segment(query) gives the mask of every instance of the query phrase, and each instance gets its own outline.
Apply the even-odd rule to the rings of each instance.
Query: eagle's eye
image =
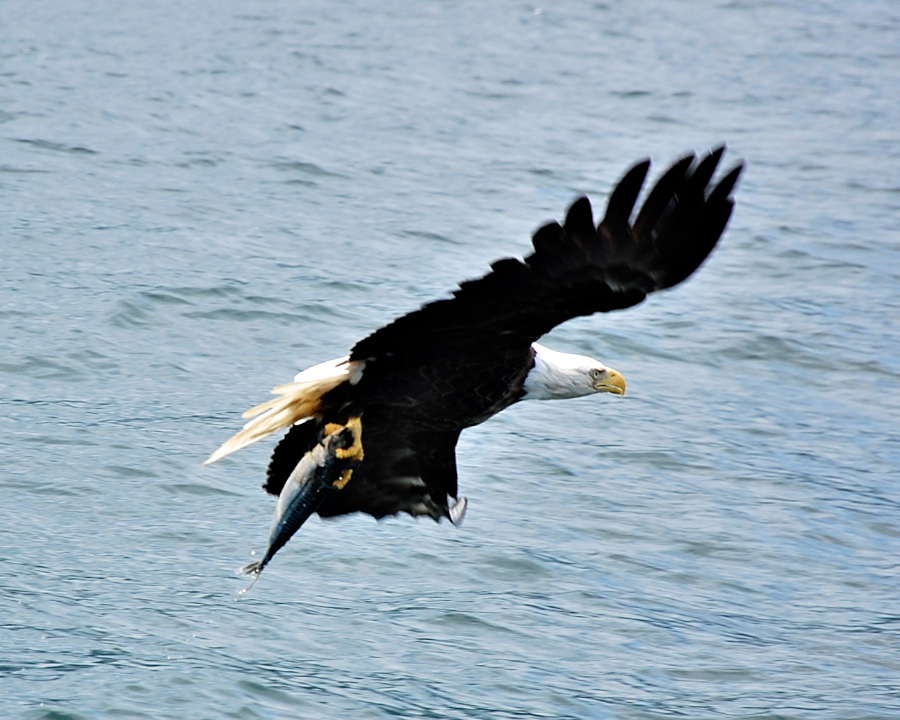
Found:
[[[595,368],[590,371],[590,375],[592,380],[596,380],[600,378],[602,375],[602,371],[598,369]]]

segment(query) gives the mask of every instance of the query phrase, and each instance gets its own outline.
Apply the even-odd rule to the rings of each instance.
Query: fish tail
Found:
[[[268,555],[261,560],[250,563],[238,569],[238,574],[244,576],[253,578],[250,584],[245,588],[239,591],[238,594],[241,595],[246,594],[255,584],[258,580],[262,571],[270,558]]]
[[[239,575],[249,577],[251,576],[255,578],[260,575],[265,565],[264,560],[258,560],[241,567],[237,571]]]

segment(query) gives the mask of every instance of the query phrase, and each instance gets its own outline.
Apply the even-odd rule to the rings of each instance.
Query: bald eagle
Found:
[[[691,154],[675,162],[654,185],[635,218],[632,212],[650,165],[649,159],[634,165],[612,191],[604,218],[595,226],[590,201],[583,196],[571,205],[562,226],[552,221],[533,234],[534,252],[523,260],[499,259],[484,278],[463,282],[451,298],[438,300],[397,319],[358,342],[348,356],[312,367],[272,391],[276,397],[245,412],[249,422],[205,461],[212,462],[284,428],[290,428],[270,458],[264,490],[280,497],[276,521],[282,539],[271,538],[267,558],[249,569],[255,574],[313,511],[326,518],[360,511],[379,518],[402,512],[461,522],[467,503],[458,494],[455,448],[461,431],[481,423],[519,400],[572,398],[597,393],[625,394],[626,384],[620,373],[591,358],[553,351],[536,342],[552,328],[572,318],[634,306],[652,292],[674,286],[692,274],[714,248],[733,210],[731,193],[744,166],[740,163],[715,184],[710,183],[724,150],[721,146],[700,159]]]

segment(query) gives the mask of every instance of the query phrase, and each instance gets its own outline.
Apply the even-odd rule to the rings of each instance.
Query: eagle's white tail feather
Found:
[[[333,377],[336,372],[346,369],[352,364],[349,361],[349,355],[344,357],[324,362],[306,369],[297,374],[293,379],[293,383],[298,383],[326,379]],[[352,363],[355,365],[359,363]]]
[[[293,382],[277,386],[272,392],[280,396],[252,408],[244,413],[243,418],[253,418],[244,425],[243,429],[228,440],[205,461],[204,465],[212,463],[273,433],[310,417],[319,411],[321,397],[344,382],[359,376],[361,368],[355,367],[359,363],[350,363],[346,357],[315,366],[297,376]]]

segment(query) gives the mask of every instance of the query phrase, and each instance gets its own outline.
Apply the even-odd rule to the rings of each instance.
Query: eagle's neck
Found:
[[[525,378],[523,400],[531,399],[544,400],[574,398],[596,393],[590,382],[590,368],[599,366],[598,362],[586,356],[564,353],[552,350],[533,342],[532,347],[534,354],[534,366]]]

